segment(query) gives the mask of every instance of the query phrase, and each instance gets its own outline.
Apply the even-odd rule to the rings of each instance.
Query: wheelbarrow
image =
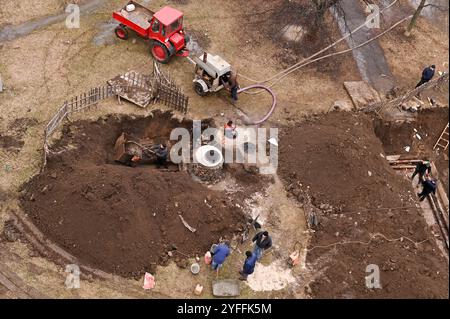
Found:
[[[123,132],[118,138],[115,143],[114,150],[114,161],[124,164],[129,165],[133,160],[133,158],[137,158],[142,159],[147,158],[151,158],[157,153],[151,148],[155,145],[151,144],[148,144],[142,141],[136,141],[130,138],[127,134]]]

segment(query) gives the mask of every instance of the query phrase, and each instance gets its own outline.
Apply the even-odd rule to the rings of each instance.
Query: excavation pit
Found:
[[[66,150],[50,157],[44,170],[25,185],[21,199],[21,206],[39,230],[52,241],[79,259],[83,264],[126,277],[140,277],[145,271],[154,273],[156,265],[165,265],[172,259],[181,266],[186,265],[186,256],[193,257],[201,255],[221,238],[231,239],[234,235],[244,230],[245,218],[241,210],[231,203],[224,193],[211,190],[192,179],[188,172],[176,169],[160,170],[150,164],[131,167],[118,164],[114,161],[114,143],[123,131],[136,138],[152,140],[156,143],[169,142],[170,133],[174,127],[183,127],[192,132],[192,121],[177,121],[168,113],[155,113],[153,117],[134,117],[110,115],[93,122],[79,121],[64,126],[61,138],[54,143],[54,148]],[[197,230],[193,233],[181,220]]]

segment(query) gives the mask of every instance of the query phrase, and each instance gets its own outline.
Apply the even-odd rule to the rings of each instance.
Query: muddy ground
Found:
[[[435,162],[438,171],[435,175],[443,185],[448,195],[449,187],[448,178],[449,170],[448,168],[449,150],[435,149],[433,148],[448,122],[449,114],[448,107],[440,107],[436,108],[428,108],[421,110],[413,115],[410,120],[397,122],[376,120],[375,129],[376,135],[381,139],[385,153],[389,155],[401,155],[406,158],[428,159]],[[409,152],[404,149],[408,146],[410,147]],[[416,134],[421,138],[419,139]]]
[[[448,298],[448,266],[422,216],[421,210],[415,207],[415,194],[408,180],[396,174],[382,155],[385,154],[381,141],[376,137],[373,119],[367,116],[333,112],[301,123],[294,127],[282,130],[280,160],[280,173],[288,190],[301,202],[306,204],[309,195],[320,223],[310,242],[308,260],[325,274],[311,285],[313,296],[321,298],[372,298],[376,297],[391,298]],[[379,265],[383,290],[367,289],[363,283],[366,275],[366,267],[371,264]],[[371,236],[378,233],[382,235],[371,240]],[[349,241],[355,241],[350,244],[341,244]]]

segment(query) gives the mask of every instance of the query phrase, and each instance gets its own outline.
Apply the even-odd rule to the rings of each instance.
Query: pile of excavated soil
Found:
[[[380,154],[384,154],[383,145],[376,136],[372,119],[365,115],[334,112],[307,120],[293,127],[284,129],[280,135],[279,172],[288,190],[302,202],[306,199],[305,192],[310,194],[314,206],[327,208],[318,211],[319,225],[310,242],[308,257],[308,263],[314,267],[314,271],[324,271],[310,286],[312,295],[316,297],[349,298],[448,297],[448,265],[437,247],[432,234],[419,210],[415,208],[416,200],[410,181],[395,173]],[[379,265],[382,289],[367,289],[365,283],[366,267],[371,264]],[[371,234],[381,233],[389,239],[404,237],[402,241],[391,241],[378,237],[367,244],[356,243],[325,247],[315,247],[350,241],[370,242]],[[405,236],[416,242],[427,240],[418,246],[407,240]]]
[[[117,164],[111,160],[115,139],[124,131],[137,137],[166,141],[171,129],[176,126],[190,127],[190,122],[179,123],[166,114],[160,114],[153,119],[109,116],[96,122],[79,121],[65,127],[61,140],[57,142],[58,146],[71,145],[76,147],[50,158],[44,172],[38,175],[25,185],[21,203],[23,209],[45,235],[87,264],[111,273],[136,277],[147,271],[154,272],[156,264],[166,264],[171,257],[180,265],[185,265],[185,256],[201,255],[222,237],[230,239],[237,231],[242,231],[245,220],[241,211],[232,204],[223,193],[211,191],[201,184],[194,182],[187,172],[159,170],[151,166],[144,165],[134,168]],[[192,232],[183,225],[180,215],[196,232]],[[169,250],[173,256],[169,257]]]

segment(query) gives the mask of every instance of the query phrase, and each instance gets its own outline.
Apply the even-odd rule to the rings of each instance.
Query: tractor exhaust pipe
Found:
[[[204,52],[203,57],[203,62],[206,63],[207,63],[207,52]]]

